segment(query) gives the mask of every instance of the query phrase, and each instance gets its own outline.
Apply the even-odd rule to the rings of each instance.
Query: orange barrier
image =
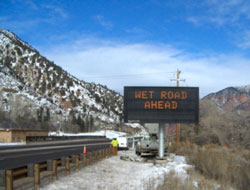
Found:
[[[86,154],[87,153],[86,146],[84,146],[83,153],[84,154]]]

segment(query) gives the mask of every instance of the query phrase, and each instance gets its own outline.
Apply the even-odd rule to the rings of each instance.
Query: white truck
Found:
[[[144,126],[147,130],[148,131],[148,135],[143,136],[136,146],[136,151],[135,149],[136,154],[143,156],[155,156],[158,154],[159,144],[158,134],[159,128],[159,124],[145,124]],[[167,148],[167,144],[165,140],[165,151]]]
[[[129,149],[128,145],[128,141],[127,137],[117,137],[118,145],[118,149],[121,150],[128,150]]]

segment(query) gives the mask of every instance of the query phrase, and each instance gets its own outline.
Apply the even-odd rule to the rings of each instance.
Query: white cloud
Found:
[[[195,25],[200,25],[201,23],[201,22],[200,18],[192,16],[190,17],[189,18],[188,16],[187,21],[190,22]]]
[[[66,11],[58,6],[52,5],[42,5],[43,8],[48,9],[50,13],[53,17],[56,16],[54,17],[60,16],[60,17],[65,19],[66,17],[67,19],[68,15]]]
[[[102,26],[107,29],[112,29],[113,26],[112,22],[111,22],[107,20],[101,15],[96,15],[94,18],[97,22],[98,23]]]
[[[248,24],[250,20],[250,1],[238,0],[207,0],[201,4],[200,8],[204,9],[203,13],[191,14],[196,11],[190,11],[190,15],[187,16],[186,20],[196,26],[201,27],[208,26],[208,24],[213,24],[209,26],[223,27],[226,29],[226,33],[230,35],[234,40],[232,40],[238,47],[242,49],[246,49],[250,48],[250,28]]]
[[[135,44],[130,44],[112,41],[94,40],[86,39],[73,42],[64,46],[56,46],[43,52],[45,56],[52,60],[73,75],[85,81],[91,81],[105,85],[119,92],[123,92],[123,86],[143,85],[148,86],[152,85],[157,86],[175,86],[175,82],[170,82],[170,79],[174,77],[173,74],[178,69],[182,70],[181,78],[185,78],[187,82],[180,84],[183,86],[196,86],[200,87],[201,98],[209,93],[217,91],[230,86],[249,85],[250,78],[249,74],[250,64],[250,60],[246,58],[235,55],[228,56],[224,55],[198,56],[189,54],[164,44],[145,44],[141,43]],[[148,74],[150,73],[163,73],[161,74],[154,74],[145,76],[125,77],[90,78],[90,77],[103,76],[133,75],[136,74]]]
[[[34,1],[32,0],[24,0],[26,1],[20,0],[11,0],[9,1],[13,4],[17,4],[22,3],[20,4],[25,4],[30,8],[36,10],[38,9],[38,7]]]
[[[2,17],[1,19],[0,17],[1,24],[1,28],[6,29],[17,32],[21,33],[26,30],[30,30],[32,28],[39,26],[39,24],[44,23],[50,23],[54,20],[50,19],[44,18],[36,18],[30,19],[30,18],[19,20],[15,20],[10,17]]]
[[[238,25],[241,20],[250,20],[250,3],[249,1],[237,0],[207,0],[203,3],[199,5],[204,8],[204,10],[201,14],[188,16],[187,21],[188,21],[195,24],[199,23],[200,24],[205,24],[208,22],[217,24],[218,26],[222,26],[226,24],[232,25],[236,24]]]
[[[33,0],[27,0],[25,1],[24,1],[29,7],[35,10],[38,10],[38,7]]]
[[[241,35],[237,35],[242,37],[238,40],[238,46],[243,49],[245,49],[250,48],[250,30],[246,30],[248,31],[244,31]]]
[[[150,33],[142,28],[137,27],[133,27],[125,30],[128,34],[129,33],[136,35],[136,34],[143,35],[148,35],[146,34]]]
[[[66,10],[65,10],[59,6],[53,5],[46,5],[33,2],[35,1],[29,0],[24,1],[18,0],[13,0],[12,4],[25,4],[25,7],[27,7],[27,11],[22,13],[21,15],[15,14],[17,15],[12,15],[4,16],[0,17],[1,28],[2,28],[17,32],[22,33],[25,31],[33,29],[36,27],[40,26],[42,24],[57,24],[61,21],[65,21],[68,17]],[[42,10],[44,10],[45,14],[43,16],[37,17],[36,13]]]

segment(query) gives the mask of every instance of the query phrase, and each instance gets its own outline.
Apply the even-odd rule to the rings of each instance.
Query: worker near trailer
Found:
[[[117,155],[118,145],[119,144],[117,139],[115,138],[113,138],[111,142],[111,145],[112,151],[114,155]]]

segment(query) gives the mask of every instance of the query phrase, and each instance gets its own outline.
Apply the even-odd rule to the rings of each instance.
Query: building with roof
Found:
[[[0,130],[0,144],[1,142],[3,143],[20,142],[26,142],[26,137],[29,136],[48,136],[48,131],[42,130],[33,130],[15,129],[6,129],[4,130]]]

